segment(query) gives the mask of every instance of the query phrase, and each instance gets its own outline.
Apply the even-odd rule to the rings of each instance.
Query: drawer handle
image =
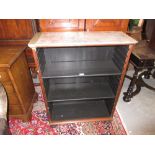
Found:
[[[0,74],[0,79],[2,77]]]

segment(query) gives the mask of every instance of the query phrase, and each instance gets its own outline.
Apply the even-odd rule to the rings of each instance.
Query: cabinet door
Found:
[[[83,31],[84,29],[84,19],[41,19],[43,20],[39,20],[39,27],[41,32],[51,32],[56,31],[54,32],[63,31]]]
[[[0,40],[28,40],[32,38],[34,34],[33,20],[23,19],[1,19],[0,22]]]
[[[86,20],[86,30],[89,31],[122,31],[126,32],[128,27],[128,24],[129,20],[127,19],[90,19]]]

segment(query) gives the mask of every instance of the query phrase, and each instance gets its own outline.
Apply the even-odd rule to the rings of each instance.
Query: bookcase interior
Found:
[[[122,45],[124,46],[102,46],[94,47],[96,46],[80,47],[67,47],[37,48],[37,52],[41,71],[47,98],[48,102],[49,110],[52,120],[63,120],[82,119],[102,117],[109,117],[111,116],[118,87],[128,49],[128,46]]]

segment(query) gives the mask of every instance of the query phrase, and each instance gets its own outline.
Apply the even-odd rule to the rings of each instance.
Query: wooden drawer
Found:
[[[0,69],[0,82],[5,82],[10,80],[9,76],[7,72],[3,70],[1,71]]]

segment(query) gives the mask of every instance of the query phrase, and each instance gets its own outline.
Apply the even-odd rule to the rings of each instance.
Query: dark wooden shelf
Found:
[[[103,100],[95,100],[91,101],[87,100],[89,101],[77,101],[61,102],[58,104],[49,104],[49,109],[51,116],[51,117],[53,121],[60,120],[68,120],[79,119],[92,118],[109,117],[110,117],[110,114],[106,105],[106,102]]]
[[[52,78],[69,77],[87,76],[97,76],[116,75],[120,75],[121,73],[121,72],[112,60],[107,60],[109,61],[83,61],[65,62],[56,62],[49,64],[45,64],[44,69],[42,72],[43,78]]]
[[[49,102],[56,102],[74,100],[81,100],[94,99],[113,98],[115,97],[113,90],[110,84],[110,81],[108,81],[108,78],[92,78],[88,77],[90,78],[70,78],[72,79],[64,78],[63,80],[55,79],[44,79],[45,86],[47,97]]]

